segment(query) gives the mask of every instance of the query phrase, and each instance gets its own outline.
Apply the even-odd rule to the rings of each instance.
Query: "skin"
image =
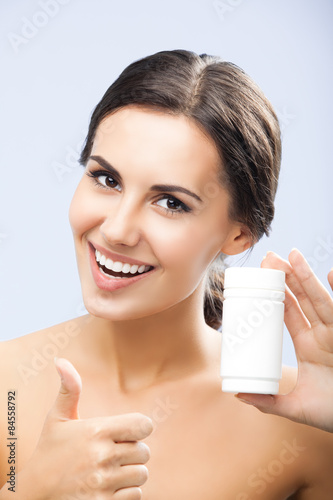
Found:
[[[6,486],[0,492],[0,499],[53,500],[72,495],[80,498],[80,488],[85,488],[91,499],[148,500],[256,499],[328,499],[333,486],[330,470],[333,456],[333,440],[328,427],[332,415],[327,412],[321,430],[293,421],[290,407],[286,418],[268,414],[262,398],[257,409],[222,391],[219,374],[221,335],[205,323],[203,313],[204,278],[207,267],[220,251],[228,255],[240,253],[250,246],[247,228],[229,219],[228,212],[231,201],[227,191],[217,183],[218,156],[214,145],[193,122],[181,116],[176,117],[143,108],[127,107],[106,118],[98,130],[92,153],[95,158],[104,158],[118,170],[122,179],[104,188],[105,177],[99,177],[98,182],[84,174],[71,203],[70,216],[83,295],[89,315],[1,344],[1,395],[0,424],[2,435],[7,435],[7,391],[16,390],[16,404],[18,477],[16,493],[8,492]],[[88,242],[94,242],[109,250],[153,265],[157,271],[135,284],[110,293],[99,289],[92,277],[88,254]],[[279,268],[290,266],[288,287],[296,294],[287,298],[286,321],[294,339],[298,331],[293,318],[298,307],[309,314],[290,277],[292,273],[301,281],[304,259],[297,254],[288,263],[277,256],[266,256],[263,266]],[[152,185],[161,183],[182,185],[200,196],[202,204],[182,193],[165,194],[149,190]],[[290,393],[298,385],[296,370],[284,367],[280,394]],[[173,215],[165,211],[172,196],[193,210]],[[0,486],[6,483],[8,450],[2,446],[0,454]],[[102,168],[95,159],[88,162],[86,173]],[[301,395],[310,402],[311,386]],[[313,335],[313,328],[308,321],[308,334]],[[319,292],[328,303],[323,286]],[[57,373],[53,361],[54,354],[61,358],[56,361]],[[327,323],[320,330],[328,335]],[[314,385],[320,379],[312,372]],[[306,423],[319,424],[315,417]]]
[[[333,302],[329,293],[315,275],[301,253],[296,249],[291,252],[288,262],[270,251],[260,266],[283,270],[286,276],[285,322],[293,340],[298,362],[298,379],[293,391],[287,396],[239,395],[243,400],[256,406],[262,411],[284,416],[293,420],[315,426],[326,431],[333,432],[333,408],[330,402],[333,392]],[[328,273],[328,282],[333,290],[333,269]]]

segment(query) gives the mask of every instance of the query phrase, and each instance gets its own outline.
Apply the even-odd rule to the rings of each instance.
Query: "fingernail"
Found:
[[[56,363],[58,359],[57,357],[54,357],[54,361],[56,370],[61,379],[61,383],[63,380],[63,375]]]
[[[236,398],[241,401],[247,404],[254,405],[255,405],[255,403],[251,401],[246,400],[242,398],[237,395],[235,395]]]
[[[294,251],[295,251],[301,255],[302,255],[302,257],[306,260],[304,256],[300,250],[298,248],[294,247],[293,247],[290,252],[290,253]]]

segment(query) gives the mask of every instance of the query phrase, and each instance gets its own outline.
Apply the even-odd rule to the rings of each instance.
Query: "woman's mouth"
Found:
[[[108,291],[114,291],[128,286],[144,279],[157,270],[157,268],[149,265],[140,265],[117,261],[113,261],[98,250],[89,242],[89,253],[92,276],[98,288]]]
[[[109,277],[121,279],[131,278],[142,274],[147,272],[153,269],[153,267],[148,265],[141,265],[125,263],[118,261],[113,261],[105,256],[100,252],[96,248],[95,253],[95,258],[99,268],[103,274]]]

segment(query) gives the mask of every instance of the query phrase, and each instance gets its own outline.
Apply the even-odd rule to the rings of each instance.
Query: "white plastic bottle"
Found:
[[[279,389],[279,381],[282,375],[282,351],[285,289],[285,272],[264,268],[236,267],[226,268],[225,276],[222,327],[221,373],[222,381],[222,391],[236,393],[241,392],[248,393],[277,394]]]

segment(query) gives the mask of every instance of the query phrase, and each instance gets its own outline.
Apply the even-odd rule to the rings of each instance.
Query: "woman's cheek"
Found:
[[[84,198],[84,194],[83,183],[84,179],[81,180],[77,187],[72,199],[69,210],[69,220],[73,233],[79,233],[82,227],[83,223],[85,223],[86,217],[83,216],[82,211],[86,212],[86,209],[83,202]]]
[[[212,261],[216,257],[220,250],[221,244],[221,235],[217,226],[212,228],[210,222],[202,220],[200,224],[194,224],[189,230],[185,237],[184,247],[185,251],[185,258],[192,261],[192,267],[193,277],[197,278],[201,276]]]
[[[183,272],[188,266],[193,269],[193,265],[198,259],[201,260],[201,255],[203,250],[203,246],[207,245],[207,239],[205,242],[205,235],[203,229],[198,227],[194,224],[191,225],[188,223],[181,224],[177,221],[171,221],[167,224],[158,223],[154,229],[151,225],[149,240],[151,246],[161,266],[177,272]]]
[[[72,230],[74,234],[81,235],[98,224],[100,217],[101,209],[100,211],[98,200],[91,196],[85,196],[83,191],[79,186],[74,195],[69,209],[69,219]]]

